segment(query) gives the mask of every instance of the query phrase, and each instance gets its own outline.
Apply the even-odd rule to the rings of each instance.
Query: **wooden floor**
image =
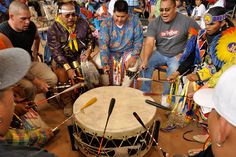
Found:
[[[176,129],[171,132],[166,132],[160,131],[159,134],[159,144],[163,149],[171,154],[175,153],[176,154],[180,154],[187,153],[188,149],[201,148],[203,147],[203,145],[195,142],[190,142],[183,139],[183,133],[187,131],[193,130],[194,131],[186,135],[191,140],[192,136],[198,134],[202,132],[201,128],[196,127],[196,125],[192,123],[190,125],[184,128],[180,128]],[[82,153],[78,151],[72,151],[72,149],[68,131],[67,126],[70,122],[69,123],[65,125],[60,128],[60,132],[47,144],[45,148],[50,152],[54,153],[55,154],[59,157],[83,157]],[[56,126],[60,123],[65,119],[63,112],[63,109],[59,107],[56,105],[48,104],[47,103],[39,106],[39,113],[44,121],[52,128]],[[160,156],[160,153],[156,147],[154,147],[144,156],[151,157],[156,157]],[[160,118],[161,122],[165,122],[166,120],[166,115],[164,110],[158,109],[158,115],[156,115]],[[158,83],[153,83],[153,88],[156,92],[161,93],[162,91],[162,85]],[[160,97],[157,96],[152,98],[156,101],[159,102],[160,98]],[[39,95],[37,98],[38,100],[43,98],[43,95]]]

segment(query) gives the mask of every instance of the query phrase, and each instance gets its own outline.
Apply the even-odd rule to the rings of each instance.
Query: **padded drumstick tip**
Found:
[[[109,118],[113,110],[115,103],[115,98],[112,98],[110,102],[108,113],[108,116]]]
[[[91,99],[87,102],[87,103],[82,106],[80,110],[81,111],[93,104],[97,101],[97,98],[95,97]]]

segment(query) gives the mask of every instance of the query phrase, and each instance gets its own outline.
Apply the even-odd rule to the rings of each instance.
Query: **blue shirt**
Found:
[[[11,0],[5,0],[5,5],[4,5],[0,3],[0,12],[5,13],[7,12],[7,8],[8,9],[11,2]]]

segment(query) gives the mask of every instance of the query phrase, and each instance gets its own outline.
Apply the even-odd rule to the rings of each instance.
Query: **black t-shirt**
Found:
[[[22,48],[28,52],[32,57],[31,49],[34,41],[37,28],[33,22],[30,22],[30,24],[27,30],[25,31],[20,32],[16,32],[15,30],[11,28],[8,22],[9,21],[6,21],[0,24],[0,32],[7,36],[11,42],[14,47],[17,47]]]

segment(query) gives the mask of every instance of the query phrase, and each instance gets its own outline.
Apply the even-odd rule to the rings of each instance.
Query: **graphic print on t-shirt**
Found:
[[[169,40],[178,36],[179,35],[179,31],[177,30],[167,30],[160,33],[160,35],[161,38],[164,38]]]

